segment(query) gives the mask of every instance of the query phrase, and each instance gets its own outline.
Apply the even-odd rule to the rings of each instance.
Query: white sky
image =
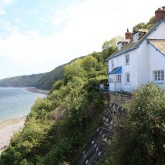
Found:
[[[95,51],[101,51],[101,49],[103,42],[112,38],[118,35],[124,35],[128,27],[131,31],[133,26],[141,22],[146,22],[153,16],[156,9],[165,5],[164,0],[141,0],[137,1],[133,0],[58,0],[46,0],[46,4],[44,0],[0,0],[0,79],[13,76],[24,75],[45,72],[49,71],[62,64],[68,62],[74,58],[86,55]]]

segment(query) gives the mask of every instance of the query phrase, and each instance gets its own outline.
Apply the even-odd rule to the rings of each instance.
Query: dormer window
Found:
[[[134,34],[133,37],[133,43],[136,43],[138,41],[139,37],[139,36],[138,32]]]
[[[124,46],[129,42],[127,41],[121,41],[117,43],[118,47],[118,50],[121,50],[123,46]]]
[[[139,29],[138,31],[133,34],[133,43],[139,42],[138,41],[139,39],[145,35],[148,31],[148,29]]]
[[[121,50],[122,46],[122,45],[121,41],[119,44],[118,42],[118,50]]]

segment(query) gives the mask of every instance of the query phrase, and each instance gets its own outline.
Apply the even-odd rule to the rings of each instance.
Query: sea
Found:
[[[0,121],[2,121],[6,120],[20,117],[28,115],[31,110],[31,108],[33,105],[36,99],[42,97],[46,97],[46,95],[44,94],[38,93],[34,93],[29,91],[25,88],[21,88],[5,87],[0,87]]]

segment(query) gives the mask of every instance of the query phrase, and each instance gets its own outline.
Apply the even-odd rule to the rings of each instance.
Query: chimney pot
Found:
[[[165,6],[161,7],[163,8],[158,8],[155,12],[155,19],[156,21],[160,21],[161,19],[165,18]]]
[[[130,33],[128,28],[127,27],[127,32],[125,34],[125,39],[130,39],[132,35],[131,31]]]

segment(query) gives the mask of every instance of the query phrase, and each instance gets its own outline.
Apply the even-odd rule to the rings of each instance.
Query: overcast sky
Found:
[[[74,58],[86,55],[95,51],[101,51],[101,49],[103,42],[112,38],[118,35],[124,36],[127,28],[129,28],[131,32],[133,26],[141,22],[147,22],[154,13],[157,8],[165,5],[164,0],[111,0],[0,0],[0,79],[13,76],[24,75],[49,71],[62,64],[68,62]]]

